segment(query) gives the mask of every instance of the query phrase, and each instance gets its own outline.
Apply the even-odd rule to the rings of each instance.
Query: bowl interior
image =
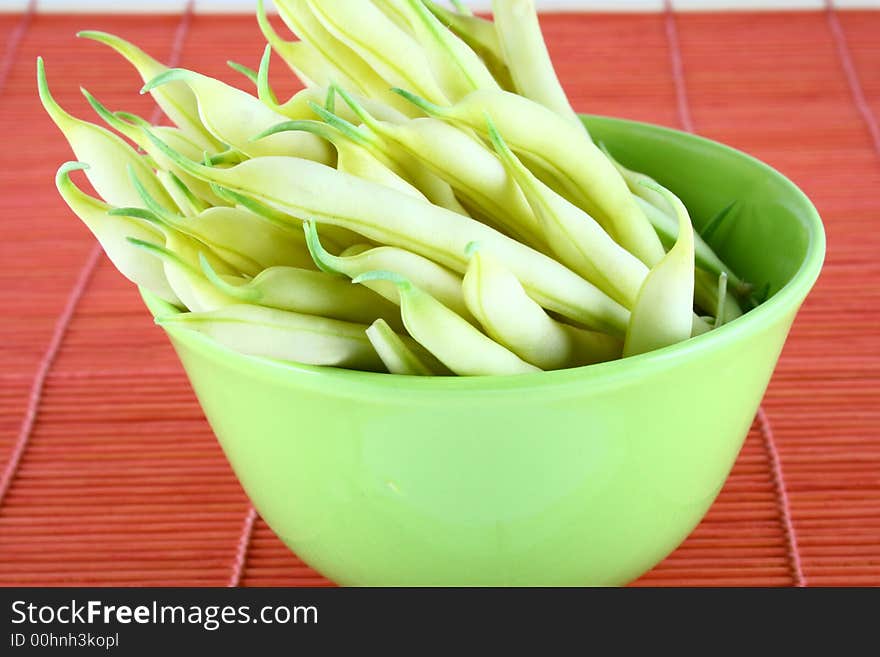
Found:
[[[688,208],[695,226],[700,229],[723,208],[735,202],[732,212],[711,237],[710,245],[735,272],[760,290],[769,285],[770,296],[776,294],[803,269],[811,285],[813,280],[807,270],[817,273],[824,249],[823,228],[811,203],[787,178],[763,163],[743,153],[709,140],[648,124],[600,117],[589,117],[585,120],[596,140],[605,143],[616,158],[630,168],[647,173],[679,195]]]

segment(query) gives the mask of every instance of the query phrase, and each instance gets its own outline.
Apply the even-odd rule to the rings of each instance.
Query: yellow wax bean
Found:
[[[628,308],[632,308],[649,270],[642,262],[614,241],[592,217],[547,186],[528,170],[511,150],[490,120],[488,128],[490,139],[506,169],[519,185],[540,221],[551,249],[561,262],[592,282],[612,298]]]
[[[467,269],[465,247],[472,241],[481,242],[514,272],[534,299],[547,308],[594,329],[621,335],[629,322],[629,312],[590,283],[554,260],[478,222],[396,191],[303,159],[278,157],[254,158],[229,169],[214,169],[183,158],[153,136],[170,157],[191,174],[222,186],[228,190],[304,220],[310,219],[350,229],[372,240],[412,251],[462,273]]]
[[[352,285],[348,278],[324,272],[293,267],[277,266],[266,269],[250,280],[239,277],[222,277],[214,271],[207,259],[203,257],[201,261],[203,273],[211,283],[227,296],[235,298],[238,302],[264,306],[301,313],[327,317],[340,320],[368,324],[379,318],[387,321],[402,330],[397,307],[366,288]]]
[[[651,186],[659,184],[648,175],[628,169],[612,157],[604,144],[600,144],[601,149],[622,175],[632,193],[636,196],[635,201],[639,205],[657,233],[662,243],[668,248],[676,241],[678,232],[678,223],[675,217],[670,214],[671,209],[664,196],[656,192]],[[696,264],[718,276],[725,273],[732,284],[742,296],[746,296],[751,290],[750,286],[735,275],[698,233],[694,232]],[[734,203],[721,210],[717,216],[722,219],[734,208]]]
[[[127,240],[134,246],[143,250],[160,261],[164,266],[164,272],[171,287],[189,311],[200,312],[213,310],[237,303],[236,299],[225,294],[210,283],[200,270],[194,267],[177,253],[157,244],[133,238]]]
[[[622,342],[619,338],[580,330],[563,324],[553,319],[534,301],[529,297],[516,277],[490,254],[475,244],[469,248],[471,261],[463,282],[464,297],[468,307],[489,336],[524,360],[544,370],[550,370],[595,363],[618,358],[622,349]]]
[[[205,208],[200,206],[202,202],[194,196],[172,172],[159,169],[155,174],[165,190],[174,201],[176,206],[176,211],[181,212],[185,216],[190,217],[194,216]]]
[[[376,99],[388,104],[407,116],[414,116],[419,113],[413,107],[399,101],[389,90],[390,84],[367,62],[354,50],[331,33],[313,13],[307,0],[276,0],[275,4],[281,17],[294,34],[317,50],[323,60],[333,67],[337,73],[334,80],[364,97]]]
[[[695,260],[697,265],[718,276],[725,272],[732,285],[736,287],[737,291],[745,297],[751,290],[751,286],[740,279],[731,270],[715,253],[695,230],[694,234],[695,246]],[[676,219],[640,197],[635,197],[636,201],[642,208],[663,243],[668,246],[674,244],[678,235],[678,224]]]
[[[382,11],[397,27],[411,36],[415,35],[411,24],[408,13],[403,5],[403,0],[372,0],[374,5]]]
[[[415,157],[409,153],[393,146],[373,132],[361,130],[338,116],[317,105],[312,105],[313,111],[328,124],[335,127],[351,139],[368,149],[379,161],[396,174],[408,181],[425,197],[434,204],[465,216],[470,216],[468,211],[462,206],[449,183],[426,167]],[[337,89],[338,93],[348,100],[346,104],[357,102],[345,90]]]
[[[258,0],[256,13],[259,27],[269,45],[285,62],[303,84],[307,87],[328,85],[332,80],[347,85],[352,82],[344,74],[329,63],[313,45],[305,41],[285,41],[272,26],[266,14],[263,0]]]
[[[339,257],[345,258],[346,257],[359,255],[365,252],[377,247],[371,244],[364,243],[362,244],[355,244],[345,249],[340,253]],[[312,228],[310,225],[307,232],[310,234]]]
[[[282,104],[278,102],[276,95],[272,89],[269,80],[269,75],[271,60],[272,44],[265,47],[263,56],[256,77],[256,83],[259,100],[275,113],[293,119],[305,119],[314,117],[309,105],[309,101],[320,102],[326,97],[326,86],[310,85],[295,93],[289,100]],[[309,45],[304,42],[297,42],[298,45]]]
[[[517,91],[522,95],[543,105],[582,130],[587,130],[573,109],[559,81],[548,52],[539,23],[534,0],[492,0],[493,12],[496,30],[503,54]]]
[[[280,124],[258,135],[256,139],[280,132],[300,130],[310,132],[332,143],[337,152],[337,170],[395,189],[429,203],[428,199],[416,188],[375,157],[363,142],[331,125],[317,121],[293,121]]]
[[[285,120],[284,116],[276,113],[248,93],[217,80],[185,69],[172,69],[147,83],[142,93],[174,81],[182,81],[192,90],[197,99],[200,118],[207,129],[218,139],[251,157],[266,155],[289,155],[327,164],[333,164],[332,151],[326,142],[312,135],[305,133],[280,134],[259,142],[250,142],[252,135]]]
[[[435,16],[474,51],[485,63],[500,86],[506,90],[513,91],[515,87],[513,80],[504,58],[494,23],[488,20],[471,15],[453,12],[430,0],[424,0],[424,3]]]
[[[331,34],[354,51],[382,77],[391,86],[400,86],[417,90],[420,95],[434,102],[446,102],[446,96],[434,79],[431,68],[419,43],[399,28],[374,5],[370,2],[352,2],[348,0],[305,0],[312,13]]]
[[[431,370],[404,342],[398,334],[394,332],[384,320],[378,318],[366,331],[368,338],[379,356],[391,374],[418,376],[430,376],[434,374]]]
[[[288,213],[273,208],[252,198],[219,186],[215,184],[214,188],[228,199],[238,209],[247,211],[264,219],[285,230],[293,230],[300,233],[303,226],[303,220]],[[342,250],[352,245],[363,243],[365,238],[360,234],[342,227],[327,225],[324,229],[324,238],[334,250]]]
[[[174,305],[180,306],[181,302],[169,285],[161,263],[134,247],[126,238],[130,237],[150,241],[165,242],[162,233],[144,221],[133,218],[108,216],[111,206],[82,192],[70,179],[70,172],[87,169],[88,165],[77,162],[68,162],[60,167],[56,176],[56,185],[60,194],[69,207],[83,222],[99,242],[107,256],[119,272],[134,284],[147,290],[158,297]]]
[[[626,337],[623,356],[632,356],[675,344],[691,337],[694,327],[694,248],[693,231],[688,213],[682,202],[672,193],[657,185],[655,189],[663,194],[674,209],[679,223],[678,239],[672,248],[647,276],[635,304]]]
[[[368,339],[364,325],[252,305],[234,305],[210,312],[178,314],[158,318],[157,323],[169,330],[187,329],[199,332],[235,351],[250,355],[310,365],[331,366],[380,372],[384,370],[384,366]]]
[[[564,182],[571,199],[596,219],[615,240],[650,267],[664,256],[664,249],[652,227],[635,201],[624,180],[608,159],[593,143],[586,132],[542,105],[516,94],[494,90],[477,90],[452,106],[438,106],[401,89],[395,90],[427,113],[488,135],[486,116],[492,118],[512,149],[522,157],[527,157],[530,168],[538,167]]]
[[[221,145],[205,127],[200,120],[195,97],[185,84],[178,82],[151,90],[151,95],[162,110],[173,122],[199,144],[202,150],[214,151]],[[99,42],[113,49],[130,63],[137,71],[144,83],[166,72],[168,68],[134,45],[114,35],[97,31],[81,31],[76,36]]]
[[[176,231],[189,236],[206,246],[237,270],[251,277],[270,267],[281,265],[311,267],[312,262],[301,232],[276,225],[246,210],[228,207],[208,208],[193,218],[185,218],[163,209],[149,194],[137,178],[133,176],[133,182],[138,190],[145,205],[162,224]],[[126,213],[125,208],[113,212]]]
[[[369,271],[382,270],[394,271],[410,280],[469,321],[474,321],[464,301],[460,276],[427,258],[400,248],[386,246],[362,248],[359,244],[356,249],[349,249],[339,256],[332,255],[322,247],[315,222],[307,222],[304,227],[308,246],[316,265],[325,272],[340,273],[352,279]],[[398,288],[392,281],[376,280],[363,283],[368,287],[398,306],[400,302]]]
[[[539,224],[523,193],[500,161],[482,143],[454,126],[434,118],[418,118],[399,125],[377,120],[344,91],[339,92],[369,129],[384,140],[405,151],[442,179],[448,182],[456,193],[466,202],[476,207],[507,233],[519,241],[541,249],[546,245]]]
[[[663,195],[652,188],[659,183],[648,175],[632,170],[624,166],[612,156],[610,152],[604,143],[600,143],[599,147],[605,154],[622,176],[633,194],[662,211],[666,212],[669,207]],[[672,217],[672,223],[677,226],[677,222]]]
[[[167,171],[173,171],[189,190],[194,192],[198,197],[212,205],[224,205],[223,201],[213,194],[208,184],[182,171],[153,144],[143,131],[144,127],[151,127],[147,120],[130,113],[112,113],[86,90],[81,88],[82,93],[95,111],[108,125],[133,142],[151,157],[158,167]],[[191,159],[199,159],[205,151],[200,144],[181,129],[167,126],[156,126],[151,128],[164,142]],[[169,190],[168,185],[163,181],[166,190],[176,201],[175,192]]]
[[[357,283],[380,279],[391,281],[398,287],[401,301],[401,316],[409,334],[420,344],[457,375],[464,376],[487,375],[507,375],[536,372],[541,370],[522,360],[515,354],[482,333],[460,316],[398,274],[380,271],[364,274],[353,280]]]
[[[386,4],[394,7],[398,15],[402,15],[409,26],[413,36],[420,44],[424,51],[435,79],[447,98],[454,101],[477,89],[484,88],[500,88],[486,65],[468,45],[450,30],[423,4],[422,0],[386,0]]]
[[[126,169],[129,165],[133,166],[154,197],[167,208],[176,207],[175,203],[162,186],[149,166],[138,153],[118,136],[103,128],[72,116],[57,104],[49,90],[42,58],[37,59],[38,88],[43,107],[67,139],[77,159],[89,165],[86,175],[98,194],[110,205],[139,205],[140,198],[127,176]]]

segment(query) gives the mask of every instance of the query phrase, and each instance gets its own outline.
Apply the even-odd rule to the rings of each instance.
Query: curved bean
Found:
[[[186,171],[240,195],[304,220],[310,219],[350,229],[372,240],[412,251],[461,273],[467,269],[465,247],[472,241],[481,242],[514,272],[532,297],[544,306],[588,327],[614,334],[622,334],[629,321],[629,312],[581,277],[549,257],[515,241],[476,221],[393,190],[303,159],[276,157],[254,158],[229,169],[213,169],[188,160],[175,152],[153,135],[156,142]]]
[[[118,136],[101,127],[74,117],[60,107],[50,93],[42,58],[37,59],[38,88],[41,101],[46,111],[68,141],[77,159],[90,165],[86,172],[88,179],[99,195],[110,205],[139,205],[140,198],[126,174],[127,165],[132,165],[145,182],[151,194],[167,207],[177,207],[157,179],[151,168],[138,153]]]
[[[299,233],[303,226],[303,220],[288,213],[273,208],[254,199],[214,184],[214,188],[231,202],[238,209],[247,211],[272,223],[284,230],[293,230]],[[328,225],[324,229],[325,238],[334,250],[340,250],[352,245],[363,243],[364,237],[353,231],[337,226]]]
[[[514,90],[514,83],[504,58],[494,23],[488,20],[460,12],[453,12],[430,0],[423,0],[428,9],[445,25],[464,42],[483,60],[495,79],[502,88],[510,91]]]
[[[572,108],[568,98],[560,83],[547,49],[540,26],[534,0],[493,0],[492,5],[496,31],[503,54],[517,91],[522,95],[543,105],[582,130],[587,129]]]
[[[276,0],[275,4],[281,17],[293,33],[316,49],[324,60],[333,67],[336,72],[334,80],[361,95],[382,101],[407,116],[415,116],[419,112],[405,102],[401,103],[389,89],[389,83],[356,52],[331,33],[313,13],[307,0]]]
[[[329,273],[342,274],[352,279],[370,271],[381,270],[393,271],[412,281],[455,312],[472,322],[473,318],[468,310],[463,297],[460,277],[453,272],[429,259],[403,249],[389,246],[371,247],[362,250],[360,244],[356,250],[349,249],[340,256],[335,256],[326,251],[321,243],[315,223],[310,221],[304,224],[307,244],[315,264],[322,270]],[[391,282],[383,280],[367,281],[365,285],[396,305],[400,304],[398,287]]]
[[[151,90],[151,95],[162,110],[176,125],[183,130],[193,139],[197,140],[202,150],[214,151],[219,148],[220,144],[201,122],[195,97],[185,84],[178,83]],[[136,46],[118,36],[98,31],[80,31],[76,36],[99,42],[113,49],[130,63],[137,71],[144,83],[170,70]]]
[[[534,301],[529,297],[516,277],[504,266],[478,245],[473,244],[468,248],[471,258],[463,283],[464,297],[468,307],[490,337],[526,361],[544,370],[550,370],[590,364],[618,358],[622,350],[622,342],[619,338],[577,329],[554,320]]]
[[[331,366],[380,372],[385,368],[365,333],[367,326],[342,321],[251,305],[235,305],[208,312],[178,314],[161,317],[155,321],[164,328],[172,330],[185,329],[196,331],[236,351],[250,355],[311,365]]]
[[[272,48],[271,44],[265,47],[263,56],[257,73],[256,82],[258,97],[260,101],[275,113],[291,119],[306,119],[314,117],[309,107],[309,101],[320,102],[326,95],[326,87],[320,86],[308,86],[297,92],[287,101],[282,104],[278,102],[276,95],[272,89],[269,80]],[[302,45],[306,42],[297,42]]]
[[[431,203],[465,216],[471,216],[458,200],[450,184],[428,169],[416,158],[407,152],[392,147],[374,133],[361,130],[340,117],[314,104],[312,110],[322,119],[368,149],[381,162],[393,172],[412,183]],[[337,88],[337,92],[354,102],[353,97],[343,90]]]
[[[455,192],[490,218],[492,222],[519,241],[541,249],[546,245],[534,213],[516,182],[497,158],[483,144],[456,127],[434,118],[417,118],[402,124],[394,124],[378,120],[341,89],[340,94],[368,128],[384,140],[405,151],[442,179],[448,182]]]
[[[675,344],[691,337],[694,325],[694,242],[692,225],[686,208],[676,196],[658,185],[653,188],[661,193],[674,208],[679,224],[678,238],[675,244],[661,261],[651,270],[642,286],[635,304],[625,342],[623,356],[632,356]]]
[[[435,373],[408,347],[397,333],[382,319],[378,319],[366,329],[366,333],[371,343],[388,370],[392,374],[418,376],[430,376]]]
[[[225,294],[210,283],[200,271],[178,255],[178,251],[167,248],[154,243],[129,237],[128,241],[134,246],[141,249],[157,259],[163,264],[166,277],[171,287],[189,311],[198,312],[214,310],[236,303],[235,299]]]
[[[725,273],[739,295],[746,297],[753,287],[734,274],[728,266],[719,258],[708,244],[694,230],[695,250],[695,261],[698,266],[718,276]],[[652,204],[639,197],[635,197],[636,201],[642,208],[664,245],[671,247],[676,241],[678,234],[678,225],[676,220],[664,211],[657,208]]]
[[[180,68],[169,70],[148,82],[143,89],[143,93],[175,81],[184,82],[192,91],[197,99],[199,114],[205,127],[219,140],[236,148],[250,157],[269,155],[286,155],[299,157],[326,164],[333,164],[332,151],[327,143],[313,135],[302,133],[276,135],[260,142],[251,142],[250,138],[253,134],[285,120],[284,116],[276,113],[264,105],[260,100],[241,90],[209,77]]]
[[[70,172],[88,169],[88,165],[80,162],[67,162],[60,167],[56,175],[56,186],[63,200],[92,233],[101,245],[105,253],[118,271],[130,281],[173,305],[180,306],[181,302],[169,285],[162,266],[152,258],[146,256],[127,241],[127,237],[153,241],[165,241],[162,233],[147,223],[133,218],[112,217],[107,213],[112,209],[109,205],[82,192],[70,178]]]
[[[650,185],[658,185],[657,181],[645,174],[627,168],[614,158],[604,144],[598,145],[614,166],[618,169],[645,215],[654,228],[664,246],[669,248],[675,243],[678,233],[678,222],[669,212],[669,206],[664,197],[652,189]],[[695,246],[695,256],[697,265],[719,276],[724,272],[733,286],[745,297],[751,290],[751,286],[745,283],[732,272],[728,266],[719,258],[696,230],[694,234]],[[722,210],[716,217],[724,217],[733,208],[733,203]]]
[[[143,128],[153,129],[164,141],[183,154],[192,159],[199,159],[204,152],[198,141],[193,140],[188,134],[181,129],[167,126],[152,126],[143,118],[127,112],[112,113],[90,93],[82,87],[81,91],[94,110],[108,125],[134,143],[151,157],[158,168],[173,172],[183,182],[187,189],[195,192],[198,197],[212,205],[223,205],[223,201],[212,192],[209,185],[203,181],[193,177],[181,170],[154,145],[144,133]],[[166,189],[173,198],[176,194],[168,189],[168,185],[163,183]]]
[[[271,24],[266,13],[263,0],[258,0],[256,12],[259,27],[268,44],[285,62],[291,70],[306,87],[319,86],[326,86],[333,80],[343,84],[351,82],[344,73],[332,66],[313,45],[305,41],[286,41],[275,30]]]
[[[153,199],[134,174],[130,172],[134,184],[140,194],[144,204],[162,225],[192,238],[204,245],[237,270],[249,276],[253,276],[270,267],[281,265],[311,267],[312,262],[303,237],[299,232],[273,224],[248,211],[229,207],[219,207],[209,208],[193,218],[185,218],[165,210]],[[126,213],[128,209],[119,209],[111,213]]]
[[[416,188],[373,155],[369,149],[334,126],[318,121],[290,121],[273,127],[257,136],[253,139],[260,139],[279,132],[300,130],[310,132],[332,143],[337,152],[337,169],[341,171],[400,191],[429,203],[428,199]]]
[[[184,216],[191,217],[196,215],[208,207],[190,191],[174,173],[159,168],[155,173],[160,182],[165,190],[173,200],[176,206],[175,212],[181,212]]]
[[[364,274],[354,279],[355,284],[373,280],[388,280],[398,287],[401,303],[401,315],[407,330],[414,339],[457,375],[463,376],[486,375],[509,375],[541,371],[482,333],[460,316],[398,274],[379,271]]]
[[[239,277],[223,277],[215,272],[207,258],[201,257],[202,271],[208,281],[224,294],[235,299],[239,302],[358,323],[368,324],[379,318],[394,324],[397,329],[402,328],[397,307],[364,287],[353,286],[347,278],[323,272],[293,267],[277,266],[266,269],[251,279]]]
[[[403,16],[410,28],[414,37],[422,48],[435,78],[446,97],[454,101],[477,89],[484,88],[500,88],[487,66],[469,46],[451,31],[423,4],[422,0],[388,0],[386,4],[393,5],[399,14]]]
[[[537,167],[564,184],[568,197],[597,220],[615,240],[650,267],[658,262],[665,253],[657,235],[630,193],[624,180],[608,159],[593,143],[586,132],[542,105],[516,94],[495,90],[477,90],[452,106],[439,106],[402,89],[395,90],[428,114],[468,127],[488,137],[486,115],[490,116],[513,150],[526,159],[531,169]]]
[[[490,118],[488,128],[489,137],[505,168],[518,184],[541,223],[546,238],[554,254],[567,266],[596,285],[607,294],[625,307],[632,308],[649,270],[641,261],[615,242],[592,217],[541,182],[519,159],[509,148]]]
[[[393,86],[401,86],[415,89],[424,97],[435,102],[444,102],[447,96],[435,81],[431,68],[419,43],[399,28],[374,5],[370,2],[351,2],[347,0],[304,0],[312,13],[333,36],[354,51],[388,83]]]

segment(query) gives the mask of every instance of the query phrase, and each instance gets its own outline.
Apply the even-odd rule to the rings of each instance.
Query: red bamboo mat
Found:
[[[0,155],[3,213],[0,246],[0,364],[0,585],[329,585],[291,554],[251,510],[218,447],[163,333],[155,327],[135,292],[94,249],[93,239],[57,198],[51,176],[71,153],[36,101],[34,57],[45,56],[51,85],[61,104],[82,116],[91,115],[77,88],[81,83],[110,106],[150,114],[154,110],[130,67],[101,47],[73,38],[79,28],[117,31],[158,56],[236,83],[241,80],[223,64],[229,57],[255,67],[262,46],[252,16],[137,17],[0,15],[0,120],[4,142]],[[830,247],[824,275],[800,314],[755,424],[729,480],[706,519],[677,551],[639,581],[638,585],[880,585],[880,312],[880,229],[880,133],[880,12],[800,12],[666,15],[548,15],[543,19],[552,54],[577,109],[691,129],[755,154],[793,178],[814,200],[826,223]]]

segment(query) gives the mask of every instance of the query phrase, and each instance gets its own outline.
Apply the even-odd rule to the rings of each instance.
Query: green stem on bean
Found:
[[[195,96],[184,84],[174,84],[152,89],[151,95],[162,110],[174,123],[191,137],[198,140],[203,150],[214,150],[220,146],[214,137],[201,122]],[[131,43],[114,35],[98,31],[80,31],[77,36],[101,43],[113,49],[132,65],[145,83],[169,70],[168,68]]]
[[[592,217],[541,182],[519,159],[508,146],[491,118],[487,117],[487,127],[490,140],[506,169],[519,184],[534,212],[541,222],[545,237],[554,253],[561,262],[594,284],[625,307],[632,308],[649,269],[638,259],[614,241]]]
[[[39,95],[44,108],[65,137],[78,160],[89,164],[86,174],[91,184],[102,198],[111,205],[138,205],[140,199],[126,175],[126,168],[130,165],[136,169],[154,196],[167,207],[175,207],[174,203],[155,176],[151,168],[136,151],[118,136],[102,127],[79,119],[66,112],[55,100],[50,92],[42,58],[37,59],[37,74]]]
[[[254,69],[229,59],[226,63],[231,69],[241,74],[246,78],[256,87],[258,78],[258,73]]]
[[[315,264],[324,272],[342,274],[352,279],[370,271],[379,270],[391,270],[411,280],[468,321],[474,322],[463,298],[461,278],[457,274],[427,258],[400,248],[385,246],[373,247],[353,253],[349,250],[348,255],[334,256],[325,249],[321,243],[316,223],[308,220],[304,225],[307,244]],[[364,284],[371,289],[393,303],[399,305],[399,293],[396,285],[384,280],[375,280]]]
[[[538,222],[524,195],[502,164],[480,141],[458,128],[437,119],[427,118],[414,119],[403,124],[395,124],[379,120],[341,89],[340,94],[362,120],[367,128],[386,142],[408,153],[441,179],[447,181],[457,195],[490,219],[492,224],[519,241],[542,250],[545,242]]]
[[[189,311],[196,312],[215,310],[236,303],[235,299],[227,295],[208,282],[200,270],[194,267],[172,250],[155,243],[129,237],[128,241],[134,246],[143,250],[163,263],[165,274],[171,287]]]
[[[158,145],[183,168],[191,174],[302,220],[311,219],[350,229],[372,240],[415,252],[461,273],[465,272],[467,264],[463,249],[472,241],[482,242],[517,275],[532,297],[542,305],[590,328],[611,333],[622,334],[629,321],[629,312],[590,283],[554,260],[476,221],[393,190],[299,158],[269,157],[255,158],[229,169],[214,169],[189,160],[175,152],[153,135]]]
[[[173,305],[180,306],[181,302],[169,285],[162,266],[152,258],[146,256],[127,241],[129,236],[148,241],[164,241],[163,233],[150,225],[134,218],[116,217],[107,214],[112,209],[109,205],[82,192],[69,177],[72,172],[89,169],[87,164],[78,162],[67,162],[60,167],[56,175],[56,186],[63,200],[93,234],[116,269],[130,281]]]
[[[529,168],[539,168],[556,181],[561,181],[572,201],[597,220],[616,241],[650,267],[659,261],[665,253],[662,244],[642,211],[636,203],[619,172],[582,129],[540,104],[518,95],[498,90],[477,90],[453,105],[441,106],[401,89],[394,90],[429,114],[470,128],[488,137],[486,115],[491,116],[513,151],[528,160]]]
[[[332,143],[337,151],[337,169],[358,177],[387,186],[427,202],[430,202],[420,191],[374,156],[369,148],[364,146],[363,142],[354,140],[348,134],[324,122],[303,120],[286,122],[272,127],[253,138],[258,139],[281,132],[302,130],[316,135]]]
[[[143,93],[176,81],[185,83],[196,96],[200,116],[205,126],[217,139],[236,148],[251,157],[267,155],[286,155],[299,157],[327,164],[333,164],[332,151],[327,143],[307,133],[293,133],[278,135],[260,142],[249,142],[253,134],[285,120],[284,116],[265,106],[260,100],[241,90],[209,77],[184,69],[177,68],[169,70],[148,82],[142,89]]]
[[[223,276],[216,273],[207,258],[202,257],[200,261],[203,274],[220,292],[241,302],[311,315],[323,316],[344,321],[368,324],[379,318],[387,321],[402,330],[397,307],[364,287],[352,286],[347,278],[319,271],[285,266],[276,266],[266,269],[251,279]]]

